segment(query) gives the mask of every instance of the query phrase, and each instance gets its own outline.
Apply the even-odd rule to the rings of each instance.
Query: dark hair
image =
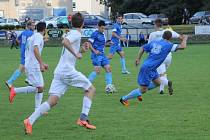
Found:
[[[44,22],[39,22],[36,26],[37,32],[41,32],[45,30],[46,28],[46,23]]]
[[[72,26],[75,28],[81,28],[84,22],[84,18],[81,13],[77,13],[73,15],[72,18],[71,23],[72,21]]]
[[[162,25],[162,20],[161,19],[157,19],[155,20],[155,24],[157,27],[161,27]]]
[[[124,17],[123,16],[122,14],[118,14],[117,13],[116,18],[120,17]]]
[[[171,31],[168,31],[168,30],[164,32],[162,38],[168,40],[170,40],[172,36],[172,35]]]
[[[102,20],[101,19],[98,23],[98,25],[99,27],[104,26],[106,26],[105,22]]]

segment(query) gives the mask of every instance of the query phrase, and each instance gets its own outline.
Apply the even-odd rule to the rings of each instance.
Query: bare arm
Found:
[[[178,50],[182,50],[186,48],[187,46],[187,42],[188,36],[184,35],[182,35],[181,39],[180,37],[181,41],[181,42],[178,48],[176,49]]]
[[[142,46],[139,50],[138,55],[136,59],[135,64],[136,66],[140,64],[140,61],[144,53],[144,50]]]
[[[34,46],[34,53],[36,58],[40,65],[40,68],[42,72],[45,70],[45,67],[40,54],[39,55],[39,50],[37,46]]]
[[[112,32],[112,36],[113,36],[119,39],[124,42],[128,41],[127,40],[126,38],[119,36],[114,32]]]

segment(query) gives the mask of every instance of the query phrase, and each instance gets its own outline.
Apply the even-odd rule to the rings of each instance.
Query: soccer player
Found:
[[[159,87],[160,94],[164,94],[164,87],[167,86],[168,86],[169,94],[172,95],[173,93],[172,81],[168,80],[166,72],[170,65],[172,60],[172,53],[170,52],[167,56],[163,63],[157,68],[157,71],[159,75],[160,73],[160,78],[161,82],[160,89]],[[163,36],[164,31],[169,30],[170,30],[172,34],[172,38],[179,38],[180,40],[182,39],[182,35],[180,35],[174,31],[169,29],[163,30],[162,27],[162,23],[161,19],[157,19],[156,21],[155,19],[155,25],[156,31],[151,33],[149,36],[148,44],[149,43],[152,41],[157,40],[161,40],[162,38],[162,34]]]
[[[153,41],[149,43],[142,46],[139,51],[138,56],[135,63],[136,63],[137,66],[139,64],[143,54],[145,52],[149,53],[148,57],[146,58],[141,67],[139,72],[138,79],[138,83],[140,86],[139,88],[135,89],[128,94],[129,95],[123,96],[120,100],[120,101],[123,105],[128,106],[129,104],[128,100],[134,98],[138,98],[139,101],[142,101],[142,94],[147,92],[147,90],[150,90],[160,85],[161,81],[160,80],[158,72],[157,74],[157,69],[162,63],[170,52],[172,52],[186,48],[187,36],[183,35],[183,38],[180,45],[171,43],[169,40],[171,39],[172,35],[173,34],[169,31],[165,31],[163,35],[163,39],[161,40]]]
[[[18,41],[20,45],[20,63],[19,68],[15,70],[11,77],[5,82],[8,88],[12,88],[11,87],[16,79],[21,76],[21,72],[22,74],[25,70],[25,49],[27,41],[27,39],[33,35],[33,33],[35,26],[35,22],[31,21],[28,21],[27,25],[26,26],[27,29],[25,30],[19,35],[18,40]]]
[[[103,21],[99,21],[98,26],[98,30],[92,33],[91,37],[89,38],[87,43],[88,43],[90,49],[91,47],[91,55],[92,63],[94,67],[94,71],[91,72],[88,78],[91,82],[93,81],[100,72],[102,66],[104,68],[106,72],[105,79],[106,83],[106,87],[105,89],[107,93],[117,92],[113,84],[112,86],[112,75],[109,60],[106,56],[104,50],[106,44],[106,40],[104,32],[105,28],[105,22]],[[108,42],[107,43],[108,45]]]
[[[43,96],[44,82],[42,74],[42,72],[46,71],[48,67],[48,65],[44,63],[41,57],[41,53],[44,45],[43,35],[45,34],[46,24],[45,22],[39,22],[36,27],[37,27],[37,32],[33,34],[30,38],[28,38],[27,44],[25,50],[25,70],[28,81],[29,79],[29,84],[30,86],[15,88],[12,85],[10,89],[10,93],[9,100],[11,104],[13,102],[16,95],[17,94],[23,94],[34,93],[35,95],[35,111],[41,103],[42,101]]]
[[[38,108],[34,113],[26,119],[24,120],[25,132],[27,134],[32,134],[32,126],[37,119],[43,115],[43,113],[48,111],[49,110],[58,103],[58,101],[62,95],[64,95],[69,86],[72,86],[84,89],[85,94],[83,99],[83,103],[82,110],[80,117],[77,121],[77,124],[86,128],[91,129],[96,129],[96,128],[93,124],[92,126],[88,120],[89,109],[90,110],[92,102],[92,99],[95,93],[95,88],[91,83],[82,73],[77,71],[75,68],[76,60],[82,58],[82,56],[79,50],[80,50],[81,34],[81,30],[84,24],[84,20],[83,16],[79,13],[77,13],[72,16],[72,24],[73,28],[69,32],[62,42],[63,46],[63,50],[58,64],[54,72],[54,79],[52,80],[51,87],[50,87],[48,100],[45,102],[40,106]]]
[[[110,59],[112,59],[116,51],[120,56],[122,58],[120,58],[122,69],[122,74],[130,74],[129,70],[128,72],[126,68],[125,54],[121,46],[121,45],[120,41],[127,42],[127,39],[121,36],[122,28],[122,23],[123,19],[122,15],[118,15],[117,18],[116,24],[115,22],[112,32],[112,35],[111,40],[113,43],[114,44],[110,46],[110,51],[108,57]]]

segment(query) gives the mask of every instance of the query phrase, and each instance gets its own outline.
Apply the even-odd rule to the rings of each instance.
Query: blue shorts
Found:
[[[21,53],[20,51],[20,58],[21,56],[20,60],[20,64],[25,65],[25,47],[21,46],[20,49]]]
[[[123,50],[120,44],[116,45],[114,45],[110,46],[110,50],[109,53],[111,54],[115,54],[115,52],[119,52],[123,51]]]
[[[139,72],[138,77],[138,84],[141,86],[149,86],[151,81],[152,81],[158,78],[159,76],[158,72],[156,71],[158,70],[153,70],[149,68],[146,66],[142,66]]]
[[[103,67],[110,64],[109,60],[106,56],[105,54],[100,54],[98,55],[94,54],[93,54],[91,55],[92,63],[94,66],[102,66]]]

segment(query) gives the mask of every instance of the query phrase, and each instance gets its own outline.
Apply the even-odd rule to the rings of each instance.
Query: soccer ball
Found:
[[[105,89],[105,90],[107,94],[112,93],[118,92],[117,91],[114,85],[110,84],[106,86]]]

